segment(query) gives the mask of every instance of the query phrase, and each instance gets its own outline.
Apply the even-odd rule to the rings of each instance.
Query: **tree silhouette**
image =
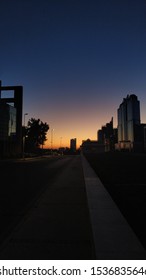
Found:
[[[44,123],[39,119],[31,118],[28,122],[26,130],[26,149],[29,151],[34,151],[42,146],[42,148],[44,144],[47,139],[46,135],[48,130],[49,130],[49,126],[46,122]]]

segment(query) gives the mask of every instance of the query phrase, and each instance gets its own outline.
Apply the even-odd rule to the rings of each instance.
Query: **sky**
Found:
[[[20,0],[0,0],[0,78],[3,86],[13,86],[19,85],[23,86],[23,119],[26,112],[25,123],[32,117],[48,123],[50,128],[47,137],[46,147],[51,147],[51,136],[53,140],[53,148],[62,146],[69,147],[71,138],[77,138],[78,148],[85,139],[97,140],[97,131],[113,117],[114,127],[117,127],[117,109],[127,94],[136,94],[140,102],[141,116],[141,122],[146,124],[146,0],[141,0]]]

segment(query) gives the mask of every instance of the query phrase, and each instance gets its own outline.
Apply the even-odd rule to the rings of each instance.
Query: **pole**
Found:
[[[25,113],[24,116],[24,129],[23,142],[23,159],[25,159],[25,135],[26,137],[25,132],[25,116],[29,114],[27,113]]]
[[[54,129],[51,129],[51,152],[53,152],[53,135]]]

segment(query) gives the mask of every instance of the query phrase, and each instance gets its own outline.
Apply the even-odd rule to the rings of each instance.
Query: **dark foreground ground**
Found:
[[[146,228],[145,224],[146,210],[146,154],[123,153],[117,152],[109,153],[93,154],[85,154],[85,155],[93,169],[94,169],[96,173],[119,208],[145,248],[146,250]]]
[[[76,156],[68,155],[69,156],[42,157],[24,160],[4,161],[0,161],[1,176],[0,201],[0,259],[5,260],[42,260],[93,259],[95,258],[94,243],[87,200],[82,163],[80,156]]]

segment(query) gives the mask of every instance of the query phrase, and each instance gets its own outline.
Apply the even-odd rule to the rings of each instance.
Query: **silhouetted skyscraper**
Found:
[[[114,150],[115,143],[117,142],[117,129],[113,128],[113,117],[112,117],[110,122],[105,124],[101,129],[97,131],[97,135],[98,143],[106,145],[105,146],[105,150],[108,151]]]
[[[123,99],[123,101],[120,105],[118,111],[118,141],[130,141],[132,142],[137,141],[137,132],[136,134],[137,125],[140,125],[140,103],[136,95],[132,94],[133,95],[127,95],[127,97]]]
[[[76,152],[76,138],[74,138],[70,140],[70,148],[72,152]]]
[[[140,111],[140,103],[136,95],[132,94],[131,95],[127,95],[127,97],[123,99],[123,101],[120,105],[118,109],[118,139],[119,147],[123,149],[135,149],[135,150],[139,149],[141,144],[143,140],[141,136],[141,130]]]

